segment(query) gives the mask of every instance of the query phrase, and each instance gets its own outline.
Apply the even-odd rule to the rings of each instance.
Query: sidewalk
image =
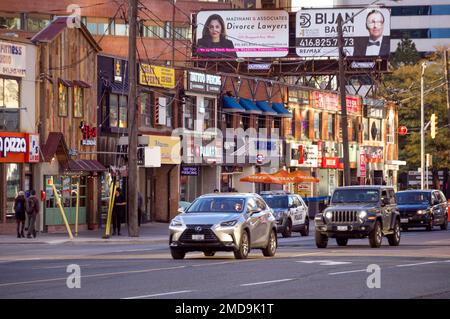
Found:
[[[25,238],[18,238],[14,235],[0,235],[0,244],[53,244],[76,243],[85,244],[118,243],[128,244],[137,243],[135,244],[154,243],[168,243],[168,223],[155,223],[146,223],[141,225],[139,233],[139,237],[128,237],[128,227],[124,224],[122,226],[121,236],[112,236],[108,239],[101,238],[105,235],[105,228],[94,230],[88,230],[80,232],[76,238],[74,233],[73,233],[74,239],[70,239],[68,233],[38,233],[36,237],[31,239]],[[72,226],[72,232],[74,231]]]

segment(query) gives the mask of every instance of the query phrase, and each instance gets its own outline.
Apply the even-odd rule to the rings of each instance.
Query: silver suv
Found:
[[[201,251],[207,256],[214,256],[216,251],[233,251],[236,259],[245,259],[252,248],[261,249],[264,256],[274,256],[277,248],[276,221],[271,210],[263,199],[258,194],[238,193],[217,193],[200,196],[186,210],[171,221],[169,228],[169,245],[173,259],[183,259],[186,253],[192,251]]]

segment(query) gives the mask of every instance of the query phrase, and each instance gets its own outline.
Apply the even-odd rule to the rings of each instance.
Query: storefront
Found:
[[[293,142],[287,143],[286,152],[286,162],[291,172],[298,170],[302,171],[312,176],[316,176],[319,165],[319,157],[323,156],[319,152],[319,145],[311,142]],[[302,183],[289,186],[290,191],[298,194],[305,198],[317,196],[318,191],[314,183]]]

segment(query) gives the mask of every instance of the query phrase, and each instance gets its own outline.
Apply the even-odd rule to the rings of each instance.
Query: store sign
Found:
[[[341,16],[346,23],[343,25],[344,47],[347,56],[363,57],[372,56],[388,56],[390,52],[390,13],[389,9],[383,8],[378,8],[374,9],[369,7],[364,9],[356,8],[324,9],[302,9],[296,13],[296,28],[295,32],[296,50],[297,55],[303,57],[311,57],[324,56],[337,57],[339,53],[338,46],[337,25],[338,17]],[[369,42],[369,35],[377,38]]]
[[[309,91],[305,90],[289,90],[289,94],[288,101],[291,103],[295,103],[301,105],[309,105],[310,94]]]
[[[371,99],[365,98],[363,102],[364,104],[364,116],[368,118],[384,119],[385,115],[385,105],[384,100]]]
[[[331,111],[336,111],[340,110],[339,99],[339,95],[334,93],[323,92],[317,91],[313,91],[311,95],[310,94],[312,101],[312,106],[317,109],[321,109]]]
[[[366,177],[366,170],[367,172],[366,165],[366,159],[365,152],[364,148],[361,148],[358,160],[357,173],[357,177]]]
[[[360,115],[361,111],[361,98],[357,96],[348,96],[347,94],[346,99],[346,104],[347,112],[349,113],[353,113],[359,115]]]
[[[197,166],[182,166],[181,169],[181,176],[198,176],[199,171],[199,167]]]
[[[114,81],[117,82],[122,82],[122,61],[118,59],[114,59]]]
[[[384,156],[383,147],[377,147],[367,146],[369,147],[364,147],[364,150],[366,159],[366,163],[383,163]]]
[[[148,147],[160,147],[161,155],[161,164],[181,164],[181,157],[180,153],[181,149],[180,144],[180,137],[164,136],[160,136],[148,135],[149,140]]]
[[[333,169],[337,169],[339,165],[339,158],[333,157],[323,157],[322,159],[322,163],[321,167],[324,168]]]
[[[151,86],[167,88],[171,89],[175,87],[175,70],[172,68],[158,66],[154,66],[149,64],[141,63],[139,69],[139,84],[147,86]]]
[[[39,135],[35,134],[22,133],[6,132],[0,132],[0,163],[34,163],[39,162]]]
[[[220,93],[221,85],[222,84],[221,80],[221,76],[189,71],[188,74],[188,89],[191,91],[198,91],[204,93]]]
[[[283,57],[287,56],[289,49],[289,17],[288,12],[281,10],[229,10],[225,11],[201,11],[196,15],[197,23],[195,24],[196,40],[196,55],[203,58],[226,58],[231,59],[251,57]],[[220,41],[215,43],[213,40],[216,34],[210,32],[210,25],[219,24],[223,30],[220,35]]]
[[[86,146],[96,146],[97,129],[96,127],[92,127],[88,125],[83,121],[82,120],[79,127],[82,133],[83,138],[81,142],[81,145]]]
[[[311,145],[313,144],[305,145],[307,144],[290,143],[288,149],[289,162],[291,167],[318,167],[318,145]]]
[[[0,74],[9,76],[20,77],[26,77],[26,46],[18,44],[9,42],[0,41]]]
[[[267,63],[255,64],[249,63],[248,66],[248,70],[251,71],[267,71],[271,69],[271,63]]]

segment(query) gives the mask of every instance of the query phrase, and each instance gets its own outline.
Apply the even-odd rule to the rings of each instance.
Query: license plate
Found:
[[[347,231],[348,229],[348,227],[346,226],[337,226],[337,230],[340,231]]]
[[[204,235],[202,234],[193,234],[192,236],[192,240],[204,240]]]
[[[408,218],[403,218],[399,221],[401,221],[401,223],[408,223],[409,219],[408,221]]]

